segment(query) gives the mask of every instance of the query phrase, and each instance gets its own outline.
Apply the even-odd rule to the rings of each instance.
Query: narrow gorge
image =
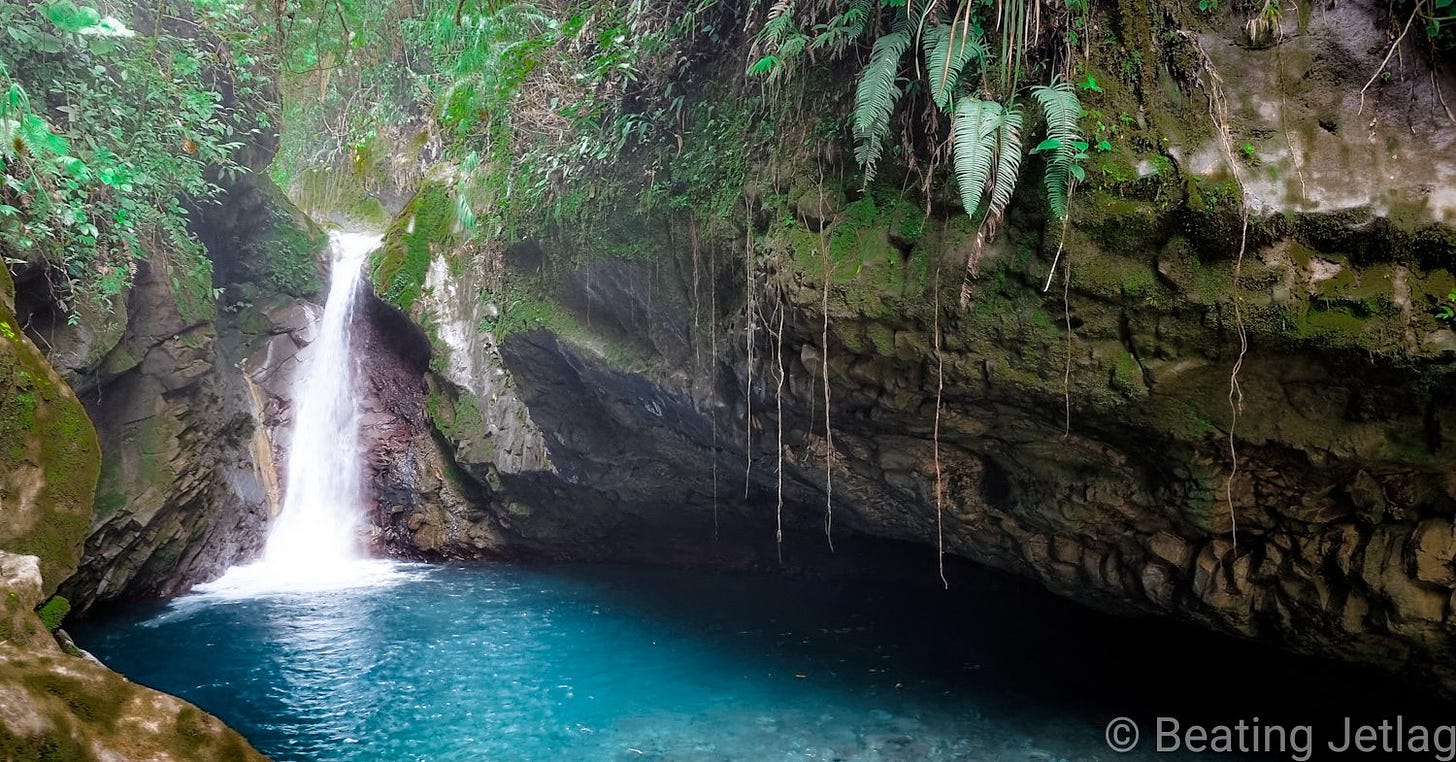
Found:
[[[0,659],[0,759],[842,760],[1200,758],[1321,759],[1337,756],[1343,718],[1429,729],[1426,745],[1356,749],[1373,755],[1456,756],[1456,448],[1456,180],[1456,29],[1451,0],[847,2],[587,2],[22,0],[0,8],[0,359],[5,461],[0,489],[0,583],[9,589]],[[1279,725],[1226,748],[1153,737],[1165,717],[1186,725]],[[1286,728],[1303,724],[1317,738],[1304,755]]]

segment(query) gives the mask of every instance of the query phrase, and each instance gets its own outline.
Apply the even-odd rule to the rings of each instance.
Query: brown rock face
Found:
[[[293,374],[312,337],[313,309],[296,294],[306,294],[317,285],[316,255],[323,243],[321,232],[300,216],[265,178],[253,176],[235,182],[223,204],[203,213],[199,231],[214,259],[214,277],[222,296],[202,314],[185,313],[168,280],[153,261],[141,262],[126,301],[124,333],[94,366],[76,371],[84,399],[101,436],[103,458],[93,523],[79,571],[65,583],[64,593],[79,611],[106,601],[173,595],[251,557],[260,549],[268,521],[278,506],[279,453],[286,441]]]
[[[1263,164],[1241,167],[1253,213],[1242,258],[1241,192],[1208,132],[1204,92],[1172,81],[1191,72],[1178,49],[1154,50],[1168,70],[1146,67],[1139,102],[1106,104],[1166,127],[1150,156],[1115,148],[1088,174],[1059,247],[1034,195],[1022,191],[961,305],[954,304],[975,224],[944,206],[910,226],[894,200],[872,194],[826,209],[794,178],[749,180],[749,229],[690,237],[672,219],[623,215],[589,238],[559,229],[530,244],[553,263],[551,317],[542,330],[493,331],[509,395],[475,397],[474,422],[539,431],[547,455],[518,470],[463,469],[477,484],[472,507],[421,505],[408,520],[421,551],[469,552],[471,532],[501,536],[504,552],[559,557],[730,563],[773,559],[780,514],[786,563],[820,552],[830,515],[834,533],[907,541],[1034,578],[1053,591],[1108,610],[1160,613],[1307,653],[1380,666],[1456,694],[1456,644],[1452,644],[1456,499],[1452,355],[1443,318],[1456,248],[1452,202],[1435,178],[1449,173],[1454,132],[1431,88],[1456,93],[1450,71],[1400,70],[1392,85],[1372,88],[1357,130],[1358,89],[1383,56],[1377,10],[1357,2],[1313,19],[1278,49],[1209,36],[1200,39],[1229,92],[1232,128]],[[433,421],[460,464],[483,461],[478,438],[458,432],[457,415]],[[462,389],[486,372],[435,348],[436,372]],[[650,264],[593,256],[593,241],[625,240],[656,255]],[[1068,291],[1044,288],[1055,256],[1071,263]],[[1250,341],[1231,391],[1240,333]],[[826,198],[855,199],[855,191],[833,187]]]
[[[5,601],[0,624],[7,636],[0,644],[0,757],[12,760],[64,759],[85,762],[120,759],[177,762],[201,759],[260,761],[265,759],[242,738],[216,718],[179,699],[130,682],[83,652],[64,652],[33,611],[40,599],[41,577],[36,557],[0,552],[0,590]]]
[[[92,510],[100,458],[96,433],[75,394],[19,329],[10,308],[14,301],[8,276],[0,268],[0,427],[5,429],[6,480],[0,484],[0,758],[11,760],[67,759],[82,762],[118,759],[188,760],[194,759],[263,760],[245,741],[213,717],[176,698],[131,683],[87,655],[64,650],[36,613],[37,608],[76,567]]]

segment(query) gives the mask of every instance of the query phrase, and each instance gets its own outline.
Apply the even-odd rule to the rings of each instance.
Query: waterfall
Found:
[[[316,567],[327,569],[360,557],[356,534],[361,506],[360,473],[364,455],[360,435],[360,411],[354,387],[353,359],[350,353],[350,329],[363,260],[380,242],[376,236],[336,232],[332,237],[333,260],[329,291],[310,357],[293,381],[295,413],[286,458],[286,478],[282,509],[268,536],[262,563],[306,571]]]
[[[386,561],[365,559],[358,538],[362,509],[361,476],[364,458],[358,397],[354,382],[356,360],[351,354],[350,331],[364,260],[381,242],[377,235],[337,232],[331,234],[332,264],[328,294],[315,337],[293,382],[294,424],[285,457],[286,478],[282,509],[270,529],[262,557],[253,563],[232,568],[218,580],[195,588],[201,593],[246,596],[278,592],[307,592],[375,584],[394,576],[394,566]]]

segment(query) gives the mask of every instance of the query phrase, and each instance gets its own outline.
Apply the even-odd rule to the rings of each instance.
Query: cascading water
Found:
[[[338,232],[332,237],[334,258],[328,295],[311,358],[294,381],[295,416],[287,457],[287,474],[282,510],[268,537],[262,563],[304,570],[333,567],[360,557],[356,532],[361,501],[359,473],[363,455],[360,439],[360,413],[353,387],[352,358],[350,354],[350,326],[363,258],[379,244],[378,237]]]
[[[230,569],[220,580],[196,587],[198,592],[234,596],[331,589],[378,583],[394,573],[392,563],[364,558],[358,536],[362,506],[360,476],[364,454],[361,439],[361,417],[354,387],[354,360],[350,351],[350,329],[364,258],[381,243],[378,235],[337,232],[331,234],[332,265],[329,290],[316,338],[293,385],[296,412],[286,457],[287,476],[281,512],[271,527],[261,560]]]

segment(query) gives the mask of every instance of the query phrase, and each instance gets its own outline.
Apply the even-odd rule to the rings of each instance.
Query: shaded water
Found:
[[[1262,657],[1236,644],[1175,629],[1176,642],[1140,622],[1113,620],[1013,593],[951,599],[938,592],[746,574],[605,566],[405,566],[385,585],[319,594],[285,594],[246,599],[197,596],[80,627],[77,641],[132,679],[181,695],[223,718],[276,760],[994,760],[1179,759],[1173,754],[1112,755],[1102,738],[1107,721],[1123,714],[1145,720],[1160,712],[1204,722],[1257,714],[1289,722],[1340,702],[1389,700],[1365,692],[1348,674],[1323,677],[1307,664]]]

